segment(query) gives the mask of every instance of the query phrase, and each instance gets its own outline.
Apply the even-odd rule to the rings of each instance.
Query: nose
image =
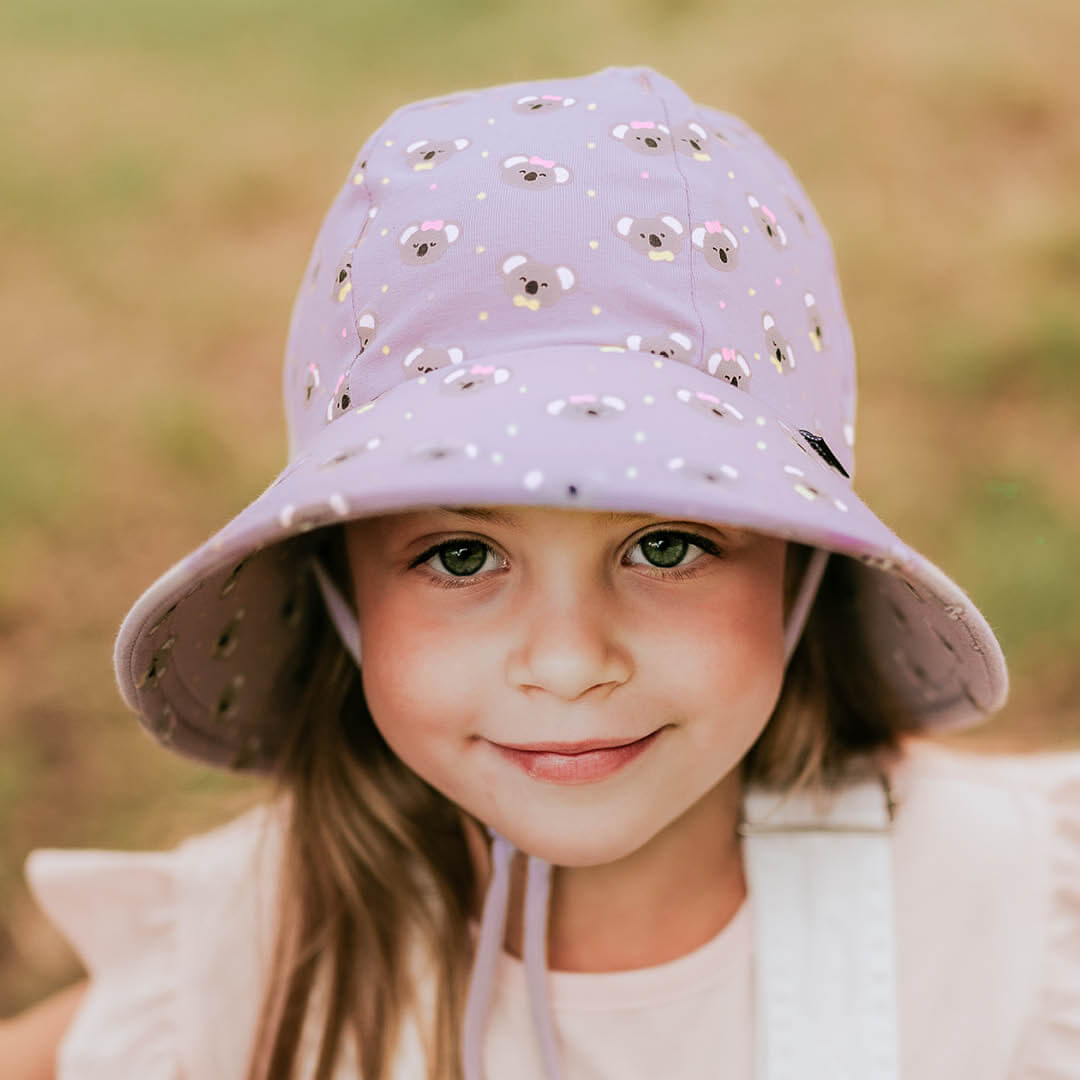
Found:
[[[537,294],[539,286],[537,280],[529,280],[525,286],[525,291],[530,295]]]
[[[417,254],[421,257],[426,256],[428,249],[427,243],[421,243],[417,250]]]
[[[618,636],[611,608],[592,591],[560,589],[558,595],[545,594],[541,602],[526,616],[526,629],[521,648],[515,651],[510,674],[518,686],[542,691],[567,701],[574,701],[591,692],[605,694],[629,679],[632,669],[630,654]]]
[[[655,234],[649,234],[649,242],[652,247],[661,247],[661,241],[659,237]]]

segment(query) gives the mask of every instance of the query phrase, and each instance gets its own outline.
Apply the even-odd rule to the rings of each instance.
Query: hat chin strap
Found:
[[[361,644],[359,627],[355,613],[317,557],[311,556],[310,564],[326,606],[327,612],[346,650],[359,667],[361,663]]]
[[[463,1027],[462,1061],[464,1080],[484,1080],[483,1051],[497,968],[504,938],[511,880],[510,867],[516,847],[491,828],[491,869],[467,997]],[[527,860],[523,947],[526,984],[546,1080],[564,1080],[561,1059],[546,983],[547,926],[549,915],[551,864],[530,854]],[[786,621],[784,637],[785,668],[800,639],[828,559],[829,552],[816,548],[812,553]],[[330,617],[348,653],[359,667],[361,660],[360,632],[355,613],[322,565],[313,556],[311,566]]]
[[[784,634],[784,660],[785,668],[790,660],[800,639],[811,608],[819,588],[829,556],[829,552],[816,547],[811,553],[796,595],[787,616]]]

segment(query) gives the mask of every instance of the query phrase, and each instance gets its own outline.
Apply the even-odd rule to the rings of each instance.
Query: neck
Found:
[[[712,939],[729,923],[747,896],[741,849],[736,831],[741,791],[737,771],[728,776],[686,812],[631,855],[594,868],[554,868],[548,930],[548,965],[551,970],[598,972],[622,970],[657,965],[687,954]],[[519,853],[514,862],[505,947],[512,955],[521,958],[526,857]]]

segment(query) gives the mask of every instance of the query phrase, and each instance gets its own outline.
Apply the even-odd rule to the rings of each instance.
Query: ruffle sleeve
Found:
[[[29,854],[25,876],[40,907],[70,941],[90,974],[89,987],[58,1048],[56,1080],[193,1080],[197,1077],[241,1077],[248,1054],[272,946],[277,846],[264,826],[278,819],[259,806],[222,827],[191,838],[172,851],[157,852],[40,849]]]
[[[172,853],[132,853],[90,850],[61,851],[44,849],[30,853],[25,873],[39,905],[68,938],[91,975],[90,986],[61,1043],[57,1060],[57,1080],[111,1080],[126,1076],[160,1080],[180,1080],[182,1074],[176,1023],[176,894]]]
[[[1080,1075],[1080,752],[1037,756],[1022,766],[1041,799],[1047,873],[1043,924],[1041,928],[1040,978],[1027,1025],[1009,1076],[1010,1080],[1076,1080]]]

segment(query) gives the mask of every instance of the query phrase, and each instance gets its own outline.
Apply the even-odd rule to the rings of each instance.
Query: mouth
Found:
[[[561,784],[577,784],[597,781],[614,774],[649,749],[665,728],[659,728],[645,736],[634,740],[619,738],[590,740],[578,742],[545,742],[525,744],[500,744],[487,740],[501,756],[524,771],[531,778]]]

